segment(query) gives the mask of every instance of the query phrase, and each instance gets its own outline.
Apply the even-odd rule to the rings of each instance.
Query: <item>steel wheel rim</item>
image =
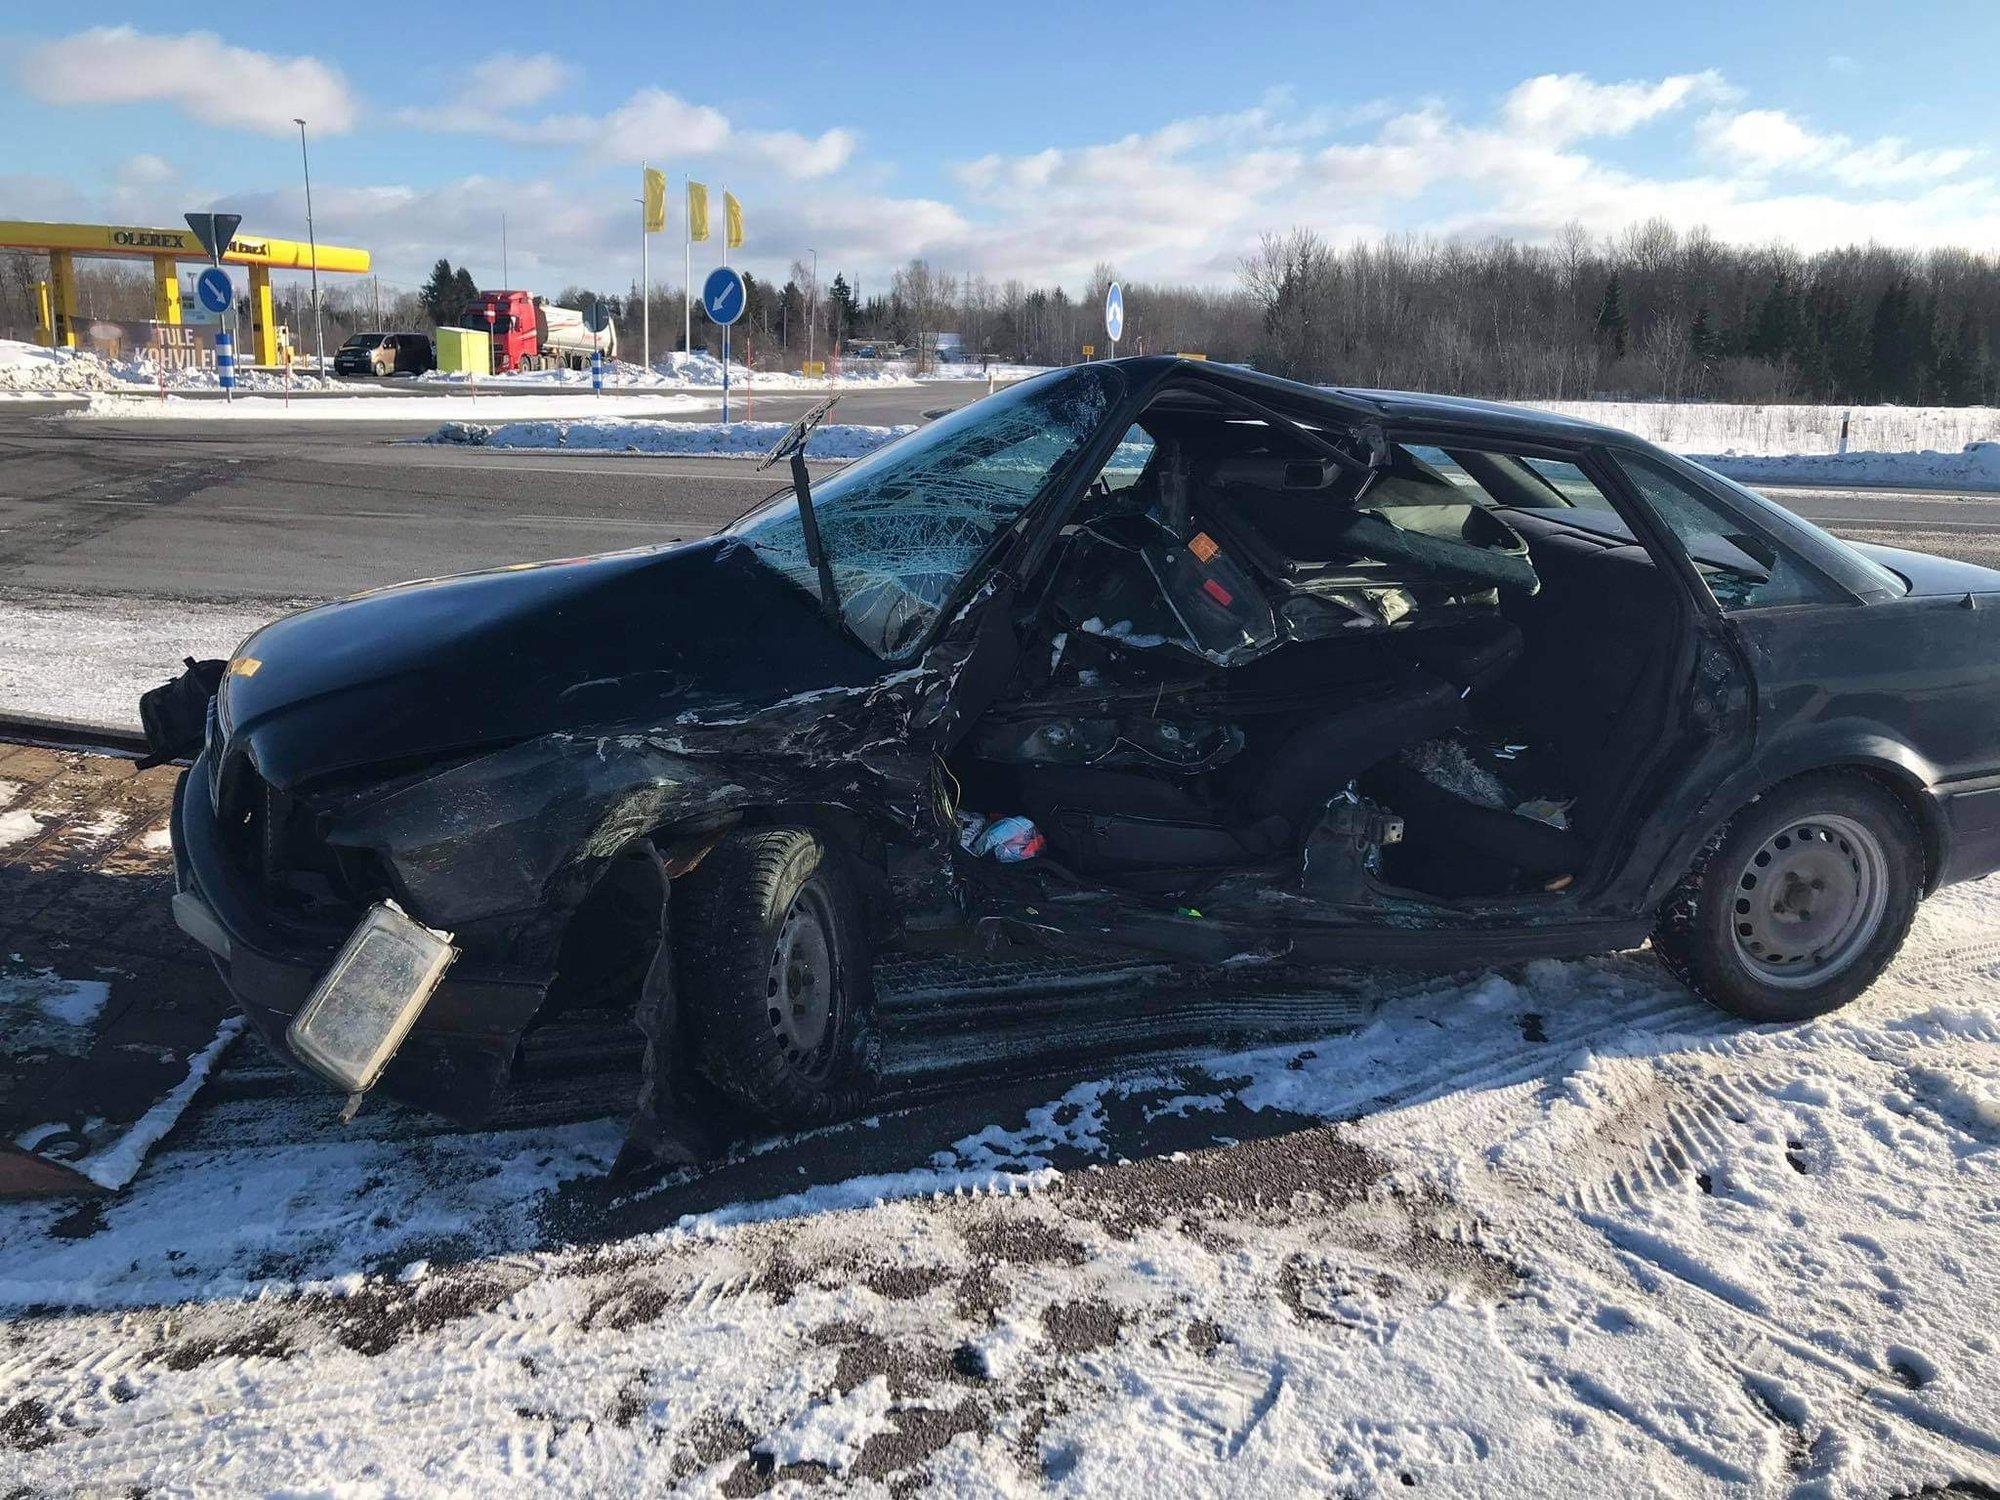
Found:
[[[1731,938],[1737,959],[1763,982],[1782,988],[1799,988],[1817,983],[1853,965],[1878,932],[1889,900],[1888,860],[1878,837],[1858,821],[1835,813],[1795,818],[1768,836],[1740,867],[1730,899]]]
[[[773,1033],[794,1065],[810,1069],[826,1050],[834,1030],[836,979],[833,946],[829,938],[826,912],[816,893],[807,888],[794,899],[781,924],[767,977],[767,1017]]]

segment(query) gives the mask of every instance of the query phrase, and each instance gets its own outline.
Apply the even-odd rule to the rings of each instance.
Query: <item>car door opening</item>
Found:
[[[1069,517],[1044,569],[1020,591],[1021,654],[1014,679],[971,728],[951,760],[974,821],[1025,814],[1045,838],[1043,857],[1004,871],[976,858],[974,879],[1103,888],[1206,907],[1359,906],[1572,894],[1610,824],[1616,790],[1657,740],[1670,705],[1675,611],[1643,545],[1565,519],[1556,482],[1591,484],[1573,464],[1538,469],[1527,457],[1386,441],[1379,432],[1299,431],[1194,385],[1167,388],[1147,407]]]

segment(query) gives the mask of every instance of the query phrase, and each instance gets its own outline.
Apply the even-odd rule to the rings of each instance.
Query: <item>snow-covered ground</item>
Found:
[[[14,1309],[0,1366],[0,1470],[32,1491],[743,1493],[767,1483],[988,1494],[1439,1494],[1887,1496],[2000,1480],[2000,882],[1927,902],[1901,962],[1847,1012],[1802,1027],[1747,1027],[1694,1002],[1641,953],[1433,981],[1342,979],[1374,1008],[1356,1032],[1245,1052],[1196,1053],[1106,1072],[932,1143],[896,1116],[771,1143],[713,1177],[609,1194],[593,1185],[617,1139],[611,1124],[442,1137],[389,1127],[373,1105],[345,1134],[245,1093],[103,1206],[0,1205],[0,1297]],[[731,1171],[764,1173],[760,1192],[730,1194]]]
[[[138,388],[165,388],[170,391],[218,390],[219,378],[212,369],[171,369],[162,376],[151,359],[143,356],[133,360],[107,360],[89,350],[51,349],[18,341],[0,340],[0,400],[22,398],[131,392]],[[284,374],[240,368],[237,375],[239,389],[253,391],[283,391],[289,383]],[[291,390],[328,389],[334,382],[300,371],[289,378]]]
[[[603,379],[606,386],[666,390],[721,387],[723,362],[702,350],[689,353],[674,351],[655,360],[650,369],[636,361],[606,360]],[[757,391],[805,391],[836,389],[907,387],[915,383],[905,368],[850,367],[816,378],[797,372],[755,370],[733,359],[728,369],[731,386]],[[591,372],[564,369],[548,371],[523,371],[506,375],[477,377],[480,385],[571,388],[592,386]],[[421,383],[463,385],[472,378],[459,373],[435,371],[418,377]],[[985,379],[984,373],[976,372],[952,378]]]
[[[1527,404],[1628,430],[1687,455],[1742,483],[1821,483],[2000,489],[2000,408],[1774,407],[1655,403],[1567,402]],[[592,420],[573,422],[451,423],[433,441],[476,443],[499,447],[655,453],[757,453],[766,446],[750,439],[664,430],[646,423]],[[907,429],[857,426],[843,429],[839,454],[828,446],[824,456],[858,456]],[[1842,415],[1850,416],[1849,452],[1837,452]]]
[[[2000,489],[2000,408],[1568,401],[1521,404],[1630,431],[1745,483],[1778,482]],[[1845,451],[1841,451],[1843,422],[1847,428]]]
[[[68,422],[160,420],[209,422],[443,420],[480,408],[477,394],[397,397],[393,399],[366,392],[350,396],[322,397],[289,403],[268,392],[228,402],[205,399],[91,393],[85,406],[48,419]],[[586,411],[610,416],[639,416],[704,410],[717,406],[719,396],[670,392],[593,396],[588,388],[580,392],[551,390],[547,395],[494,397],[482,408],[517,419],[558,417]]]
[[[923,382],[981,381],[990,379],[998,383],[1010,383],[1043,373],[1054,367],[1028,364],[1000,363],[982,364],[975,361],[947,361],[927,369],[923,375],[915,378]]]
[[[580,419],[563,421],[453,422],[444,424],[426,442],[511,449],[731,456],[762,456],[788,429],[789,423],[753,421],[698,423],[653,421]],[[808,439],[808,455],[816,459],[857,458],[914,428],[909,425],[824,424]]]
[[[249,634],[288,610],[283,604],[227,605],[166,600],[77,597],[0,591],[0,710],[96,725],[137,728],[139,695],[178,674],[184,656],[228,658]]]
[[[1672,450],[1693,453],[1736,453],[1767,455],[1827,455],[1839,453],[1842,422],[1847,419],[1849,451],[1958,451],[1970,443],[2000,440],[2000,407],[1919,407],[1792,404],[1740,404],[1652,401],[1540,401],[1521,404],[1631,431]]]

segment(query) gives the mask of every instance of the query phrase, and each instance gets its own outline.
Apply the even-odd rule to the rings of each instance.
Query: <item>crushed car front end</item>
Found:
[[[344,942],[375,900],[391,894],[394,868],[308,840],[324,811],[277,791],[240,755],[232,766],[226,742],[214,732],[176,788],[172,824],[177,887],[173,910],[177,923],[208,950],[234,1000],[268,1043],[282,1055],[289,1051],[285,1033]],[[553,976],[551,955],[475,933],[461,941],[465,954],[433,994],[383,1082],[389,1092],[467,1124],[484,1118],[505,1086],[520,1035],[546,999]]]
[[[819,798],[877,810],[894,799],[877,776],[845,751],[863,740],[878,664],[828,631],[810,603],[728,542],[705,542],[406,585],[285,618],[250,638],[223,672],[176,796],[172,833],[178,877],[175,917],[211,954],[243,1012],[281,1053],[300,1059],[292,1023],[369,915],[390,908],[448,940],[457,953],[380,1078],[384,1092],[463,1122],[484,1119],[504,1092],[523,1033],[553,1000],[566,1003],[588,958],[564,952],[574,919],[612,865],[641,853],[662,871],[751,808]],[[696,625],[726,626],[726,649]]]

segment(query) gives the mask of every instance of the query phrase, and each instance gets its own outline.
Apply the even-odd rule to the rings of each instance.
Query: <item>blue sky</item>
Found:
[[[1150,5],[1132,9],[1038,4],[897,6],[859,1],[780,14],[770,7],[484,5],[101,7],[67,26],[59,8],[20,9],[0,30],[13,85],[0,96],[0,137],[19,146],[0,167],[0,216],[175,221],[184,208],[237,207],[262,232],[303,233],[294,113],[311,117],[319,234],[374,250],[384,280],[412,284],[440,253],[496,284],[500,212],[508,212],[514,282],[621,286],[635,274],[638,159],[735,187],[747,206],[750,268],[779,275],[808,246],[867,287],[914,254],[954,271],[1081,283],[1099,260],[1127,275],[1228,283],[1260,233],[1307,223],[1336,239],[1404,232],[1549,238],[1570,221],[1607,235],[1653,215],[1739,240],[1784,239],[1803,248],[1858,239],[1990,249],[2000,238],[2000,123],[1990,105],[2000,6],[1804,3],[1607,7],[1543,4]],[[679,214],[655,240],[656,269],[678,276]]]

